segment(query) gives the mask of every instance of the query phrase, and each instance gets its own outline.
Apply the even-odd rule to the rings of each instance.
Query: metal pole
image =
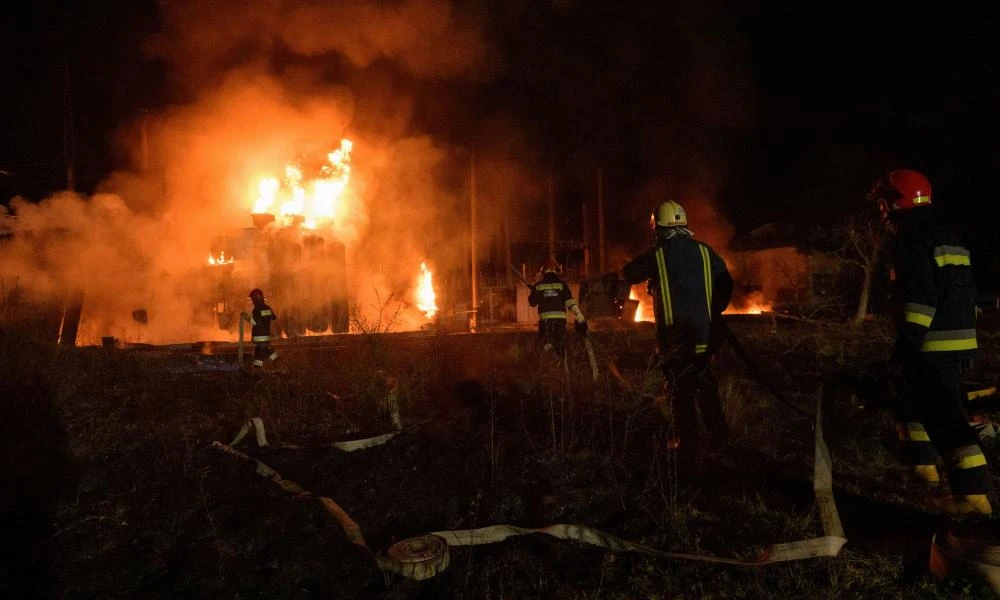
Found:
[[[587,204],[583,203],[581,208],[582,226],[583,254],[583,275],[588,278],[590,274],[589,272],[591,258],[590,249],[590,234],[588,217],[587,212]]]
[[[603,274],[607,271],[606,256],[605,219],[604,212],[603,179],[603,167],[598,168],[598,211],[599,259],[600,273]]]
[[[64,155],[66,175],[66,184],[69,191],[75,191],[75,147],[71,85],[71,76],[69,63],[66,61],[64,71]]]
[[[554,185],[551,176],[548,180],[548,248],[550,261],[555,261],[556,257],[555,240],[555,218],[554,195]]]
[[[470,160],[470,249],[471,273],[471,302],[472,302],[469,319],[469,326],[470,332],[476,332],[477,327],[478,299],[478,278],[477,273],[478,269],[477,260],[477,222],[475,156],[473,151]]]
[[[506,264],[512,264],[512,258],[510,216],[510,197],[505,195],[504,209],[503,230],[505,256],[504,257]],[[514,282],[511,274],[509,270],[505,270],[506,282],[506,288],[514,288]]]
[[[143,109],[141,125],[141,158],[142,164],[141,166],[144,173],[148,170],[148,111],[144,110]]]

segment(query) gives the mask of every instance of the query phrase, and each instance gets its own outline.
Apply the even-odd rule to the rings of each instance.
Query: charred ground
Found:
[[[262,373],[239,372],[228,358],[80,349],[59,354],[12,329],[3,334],[4,402],[11,486],[6,512],[21,529],[18,580],[51,590],[59,597],[145,598],[212,596],[247,598],[343,597],[567,598],[598,597],[946,597],[989,593],[967,582],[937,583],[925,570],[931,534],[940,523],[921,493],[895,465],[889,416],[859,409],[850,394],[837,395],[830,425],[836,495],[849,540],[840,557],[754,568],[732,568],[611,553],[539,536],[528,536],[489,546],[453,549],[450,569],[422,584],[382,574],[313,499],[292,497],[254,473],[252,466],[211,448],[212,440],[229,441],[248,417],[263,418],[272,448],[240,447],[308,490],[333,498],[359,523],[372,549],[379,552],[401,539],[430,531],[507,523],[528,526],[574,521],[665,550],[752,557],[765,545],[820,535],[811,492],[813,424],[771,399],[727,349],[718,356],[720,388],[733,429],[732,451],[709,458],[700,477],[680,477],[669,450],[657,369],[651,364],[652,329],[596,331],[599,361],[614,359],[622,377],[603,374],[599,382],[567,380],[561,368],[536,351],[530,333],[431,336],[405,341],[382,335],[358,336],[350,348],[288,350],[279,369]],[[807,409],[814,404],[820,381],[836,371],[856,371],[884,355],[889,337],[879,322],[856,327],[764,319],[733,322],[733,327],[770,377],[795,403]],[[378,407],[385,396],[385,374],[398,378],[404,432],[383,446],[348,454],[329,447],[286,449],[281,444],[308,446],[384,433],[391,426]],[[572,354],[573,373],[587,373],[586,360],[578,343]],[[986,332],[987,358],[995,354]]]

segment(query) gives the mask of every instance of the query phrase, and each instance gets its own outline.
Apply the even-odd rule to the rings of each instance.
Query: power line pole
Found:
[[[477,328],[478,304],[478,286],[477,241],[476,234],[478,225],[477,221],[475,156],[473,151],[470,157],[470,247],[471,273],[471,303],[469,318],[469,331],[475,333]]]
[[[548,258],[551,262],[556,260],[555,222],[554,184],[551,176],[548,180]]]
[[[71,88],[71,76],[69,62],[64,63],[64,100],[63,104],[64,112],[64,134],[63,138],[64,146],[64,161],[66,176],[66,186],[69,191],[75,191],[75,142],[72,99]]]
[[[607,271],[606,256],[605,219],[604,210],[603,179],[603,167],[599,167],[598,170],[598,227],[599,261],[600,273],[603,274]]]

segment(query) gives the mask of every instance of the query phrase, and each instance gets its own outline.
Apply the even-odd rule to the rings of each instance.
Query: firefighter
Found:
[[[889,173],[875,184],[868,198],[877,202],[892,241],[892,277],[897,320],[897,333],[888,368],[890,382],[901,398],[894,409],[904,462],[912,467],[916,476],[931,486],[939,485],[938,456],[943,456],[951,492],[938,500],[939,508],[948,513],[991,514],[989,495],[991,482],[986,460],[962,408],[962,364],[976,354],[976,291],[968,249],[944,224],[931,199],[931,186],[926,177],[913,170],[897,170]]]
[[[272,350],[270,344],[270,336],[271,322],[277,319],[273,309],[266,303],[262,289],[256,288],[249,292],[249,297],[253,303],[253,309],[250,314],[243,312],[241,317],[251,323],[252,329],[251,334],[255,348],[253,364],[256,367],[263,367],[265,358],[274,362],[278,357],[278,353]]]
[[[725,263],[710,246],[694,238],[688,224],[685,211],[678,203],[669,200],[659,205],[650,217],[650,225],[655,237],[654,246],[623,266],[623,278],[631,284],[646,282],[653,297],[658,346],[667,394],[671,402],[675,437],[670,444],[678,449],[679,466],[685,469],[697,469],[706,445],[714,450],[722,450],[728,444],[729,430],[718,395],[716,383],[710,368],[710,358],[717,345],[717,328],[712,328],[730,302],[734,284]],[[704,429],[698,421],[699,410]]]
[[[543,267],[540,280],[531,287],[528,300],[530,306],[537,306],[539,314],[538,335],[546,352],[554,349],[558,355],[562,356],[565,350],[565,338],[567,319],[567,310],[574,313],[576,331],[585,336],[589,328],[584,316],[572,294],[568,284],[559,277],[559,265],[551,259]]]

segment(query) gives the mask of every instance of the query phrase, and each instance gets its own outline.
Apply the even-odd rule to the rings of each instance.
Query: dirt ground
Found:
[[[681,475],[669,448],[669,411],[661,395],[651,324],[622,328],[597,325],[594,335],[601,373],[592,383],[581,342],[572,339],[569,377],[553,358],[538,351],[530,332],[416,337],[359,336],[347,347],[286,348],[277,366],[260,373],[238,369],[231,357],[80,349],[60,353],[11,332],[2,336],[3,419],[9,434],[4,438],[6,547],[9,593],[28,590],[58,598],[770,598],[810,597],[919,598],[990,597],[989,591],[969,581],[937,582],[926,570],[931,535],[942,523],[924,492],[896,465],[892,419],[845,394],[837,398],[829,423],[836,497],[849,541],[839,557],[757,567],[722,566],[606,551],[541,535],[523,536],[493,545],[451,549],[451,567],[432,580],[417,582],[382,573],[368,555],[352,544],[314,497],[294,497],[255,473],[253,465],[212,448],[212,441],[229,442],[248,417],[262,418],[272,446],[258,449],[250,435],[239,448],[317,495],[332,497],[359,524],[371,549],[380,554],[398,540],[428,532],[508,523],[528,527],[577,522],[662,550],[751,558],[767,545],[822,535],[812,495],[813,423],[772,399],[727,347],[717,358],[719,385],[733,433],[730,449],[708,458],[701,474]],[[878,322],[855,328],[837,324],[756,318],[731,320],[732,327],[765,373],[794,404],[811,413],[821,380],[836,372],[857,372],[886,354],[890,330]],[[350,454],[323,444],[385,433],[393,427],[384,410],[387,376],[397,378],[404,431],[384,445]],[[995,377],[996,350],[987,331],[981,379]],[[612,361],[621,376],[608,373]]]

